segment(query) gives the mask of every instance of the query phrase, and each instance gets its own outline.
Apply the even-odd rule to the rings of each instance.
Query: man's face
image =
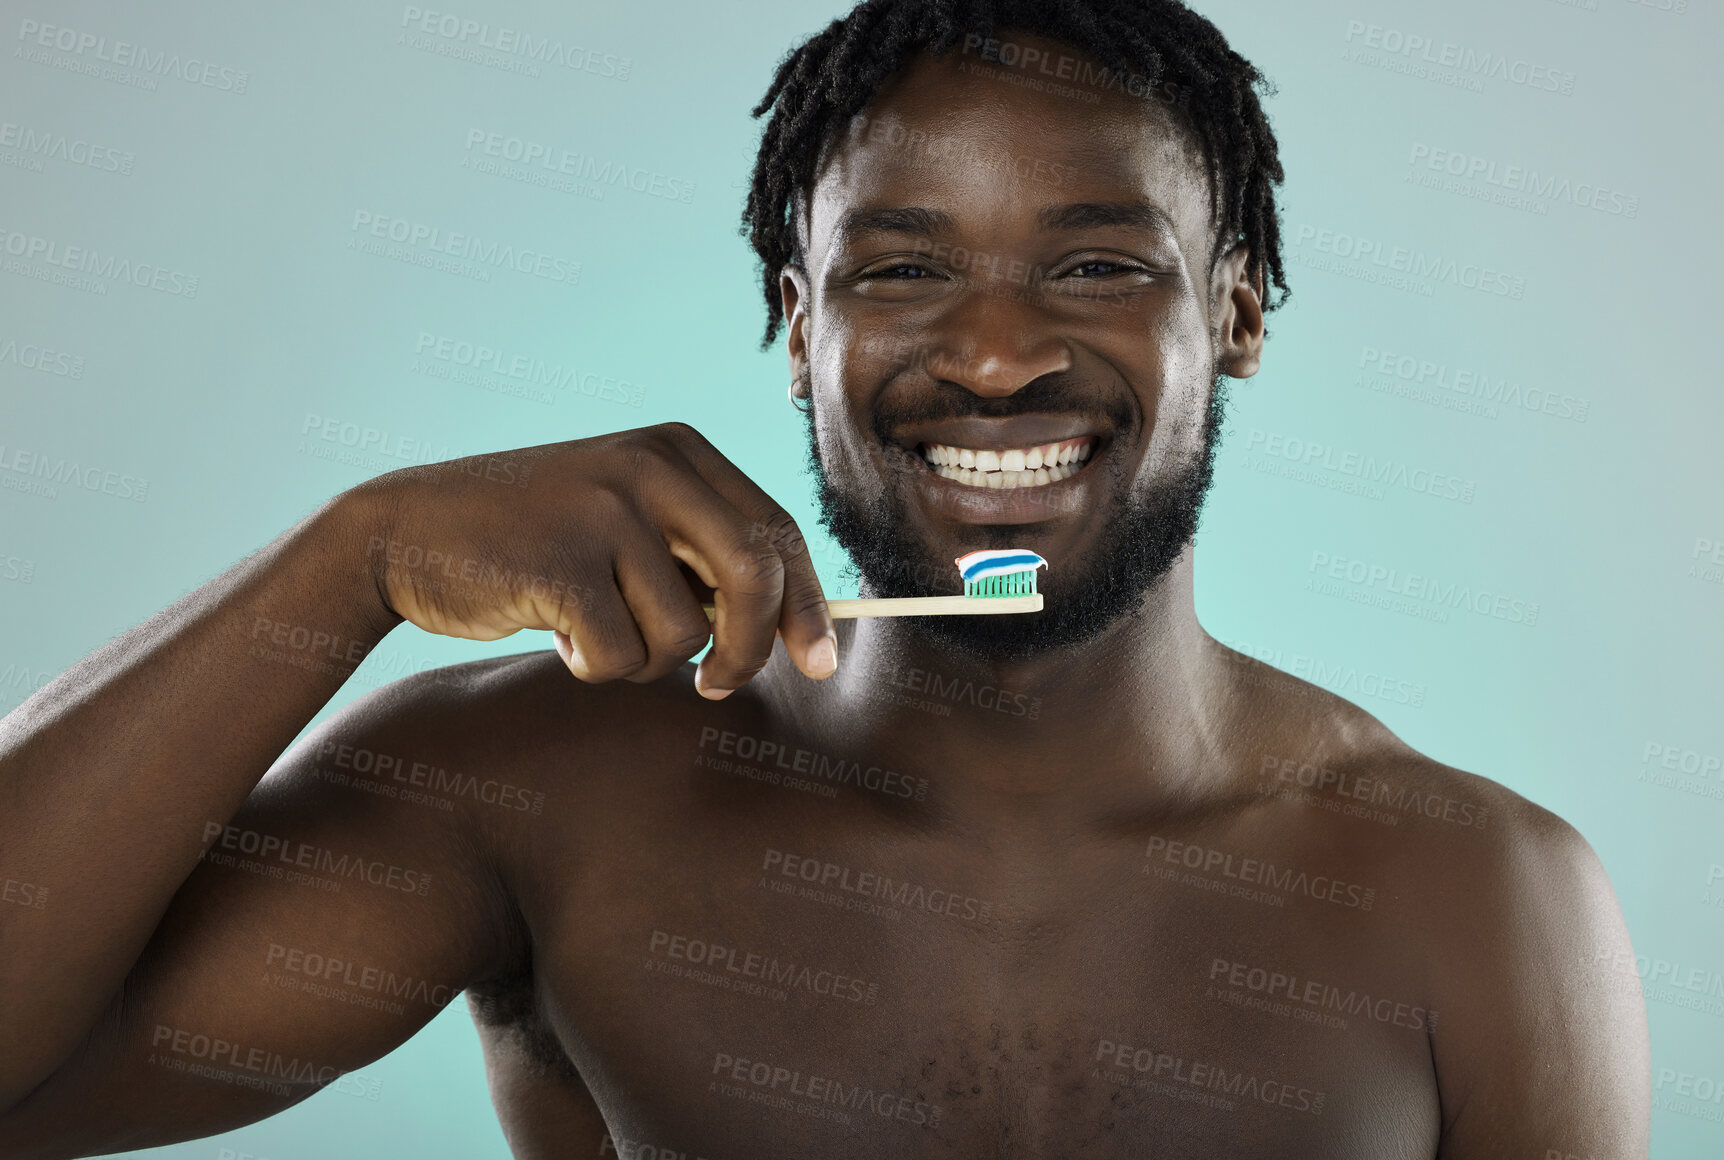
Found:
[[[820,171],[809,202],[804,268],[784,278],[792,360],[810,398],[809,435],[824,521],[853,558],[871,595],[928,595],[959,590],[954,558],[978,548],[1022,547],[1046,557],[1044,612],[1027,616],[923,618],[912,628],[951,647],[1002,660],[1089,640],[1135,608],[1188,547],[1208,481],[1220,411],[1219,370],[1250,374],[1256,362],[1225,342],[1241,261],[1228,258],[1211,270],[1212,225],[1204,164],[1161,103],[1110,91],[1092,101],[1016,85],[975,71],[1018,73],[956,52],[940,62],[921,55],[889,82]],[[976,452],[1041,451],[1076,445],[1088,456],[1019,486],[986,487],[984,475],[947,479],[931,461]],[[1020,36],[1055,59],[1075,52],[1049,40]]]

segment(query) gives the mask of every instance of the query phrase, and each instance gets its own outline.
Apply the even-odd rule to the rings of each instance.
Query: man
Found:
[[[672,425],[389,473],[336,499],[255,556],[84,661],[0,723],[0,841],[8,876],[41,889],[44,906],[0,911],[0,1156],[59,1157],[157,1145],[254,1122],[389,1052],[463,990],[482,1033],[493,1099],[516,1156],[1640,1157],[1647,1151],[1650,1064],[1640,995],[1595,968],[1631,948],[1600,864],[1570,826],[1500,786],[1418,756],[1356,707],[1216,645],[1193,615],[1191,540],[1216,438],[1220,377],[1254,374],[1264,346],[1265,281],[1280,282],[1272,185],[1281,175],[1251,70],[1207,23],[1175,4],[1000,4],[991,23],[942,3],[868,2],[789,57],[758,113],[774,106],[746,214],[770,281],[768,340],[785,323],[794,399],[805,400],[825,519],[875,595],[956,591],[947,561],[975,548],[1026,547],[1049,559],[1042,614],[832,622],[795,523],[693,429]],[[281,754],[365,652],[401,621],[467,639],[552,628],[556,650],[410,677],[357,701]]]

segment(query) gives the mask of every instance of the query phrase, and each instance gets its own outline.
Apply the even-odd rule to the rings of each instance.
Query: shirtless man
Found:
[[[0,906],[0,1156],[31,1160],[164,1145],[258,1121],[392,1051],[463,990],[481,1031],[493,1100],[517,1157],[1016,1157],[1627,1158],[1647,1155],[1650,1058],[1640,993],[1603,967],[1632,953],[1606,874],[1572,827],[1499,785],[1419,756],[1355,706],[1217,645],[1194,617],[1191,535],[1214,440],[1218,377],[1254,374],[1264,345],[1265,218],[1239,227],[1191,130],[1216,100],[1170,71],[1148,100],[1140,85],[1022,84],[1091,69],[1120,14],[1047,36],[1066,4],[1040,3],[939,57],[905,43],[940,14],[880,18],[852,53],[841,25],[780,74],[780,101],[856,89],[794,219],[802,241],[777,276],[795,395],[807,401],[826,517],[874,595],[956,591],[951,559],[977,547],[1025,546],[1050,560],[1040,615],[832,622],[802,538],[781,508],[689,426],[672,424],[388,473],[337,497],[251,558],[86,659],[0,722],[0,873],[37,904]],[[557,647],[413,676],[360,698],[283,752],[369,649],[402,622],[472,640],[552,628]],[[935,473],[927,449],[1004,450],[1084,446],[1074,474],[1010,489]],[[1207,25],[1175,12],[1158,17],[1162,45],[1200,43]],[[1248,67],[1216,40],[1196,52],[1213,76]],[[772,189],[756,184],[756,245],[771,237]],[[869,61],[898,52],[903,62],[861,82]],[[1270,136],[1253,169],[1279,177]]]

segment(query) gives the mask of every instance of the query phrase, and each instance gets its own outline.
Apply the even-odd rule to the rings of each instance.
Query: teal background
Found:
[[[103,295],[1,269],[0,402],[0,463],[19,449],[148,480],[141,502],[62,486],[56,496],[19,491],[17,471],[0,477],[0,713],[95,648],[240,560],[338,491],[406,463],[575,438],[676,418],[693,423],[811,530],[816,527],[782,346],[761,355],[755,266],[735,226],[760,127],[747,116],[783,52],[844,8],[835,2],[467,4],[455,14],[559,38],[631,61],[626,79],[547,66],[534,78],[400,44],[403,6],[362,0],[136,6],[30,0],[0,23],[0,120],[111,146],[134,157],[129,175],[0,149],[0,235],[33,235],[198,275],[195,299],[116,283]],[[1724,783],[1716,772],[1643,781],[1646,747],[1724,756],[1724,565],[1708,564],[1708,543],[1724,542],[1724,414],[1714,356],[1720,164],[1712,137],[1724,114],[1714,59],[1724,26],[1714,4],[1479,0],[1438,4],[1203,0],[1196,6],[1279,85],[1270,107],[1287,169],[1283,215],[1294,303],[1275,317],[1262,373],[1236,385],[1218,482],[1200,538],[1198,612],[1212,634],[1349,694],[1425,753],[1498,780],[1574,823],[1605,861],[1641,955],[1724,973],[1724,848]],[[504,1157],[473,1030],[458,1003],[406,1046],[361,1072],[366,1096],[328,1090],[269,1122],[158,1152],[176,1158]],[[356,211],[391,215],[579,260],[574,287],[502,269],[486,283],[348,249]],[[694,191],[688,204],[613,187],[594,200],[464,169],[469,130],[494,131],[661,173]],[[18,30],[31,18],[247,71],[243,95],[165,77],[152,92],[27,58]],[[1345,58],[1352,20],[1573,73],[1569,95],[1489,78],[1475,91]],[[623,382],[640,406],[563,389],[544,402],[428,376],[413,366],[421,333],[518,352]],[[1357,560],[1538,604],[1535,625],[1453,610],[1444,624],[1319,592],[1320,559]],[[1510,404],[1487,416],[1372,389],[1360,364],[1368,347],[1587,401],[1584,422]],[[1523,167],[1638,199],[1634,217],[1534,195],[1526,206],[1495,204],[1412,181],[1420,146]],[[1319,268],[1318,229],[1488,266],[1525,281],[1518,300],[1433,281],[1407,291]],[[1270,439],[1408,463],[1471,483],[1471,503],[1391,487],[1379,496],[1339,491],[1340,472],[1290,479]],[[1649,1000],[1654,1068],[1724,1078],[1724,1001],[1705,1011]],[[479,646],[406,629],[389,639],[335,703],[416,668],[549,645],[542,633]],[[1724,1155],[1724,1126],[1667,1106],[1674,1084],[1655,1090],[1654,1156]],[[324,422],[387,432],[396,453],[352,455]],[[77,378],[20,366],[24,343],[65,352]],[[853,593],[841,553],[821,540],[816,555],[831,594]]]

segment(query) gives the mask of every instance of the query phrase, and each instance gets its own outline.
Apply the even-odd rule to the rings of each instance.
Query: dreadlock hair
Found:
[[[741,225],[762,263],[762,287],[768,318],[760,349],[769,348],[784,318],[778,280],[782,266],[802,263],[796,216],[829,145],[911,55],[924,48],[942,58],[965,37],[967,47],[1006,29],[1045,36],[1079,50],[1109,68],[1112,80],[1175,94],[1209,166],[1213,218],[1218,227],[1211,263],[1239,240],[1249,248],[1252,276],[1280,289],[1280,298],[1262,304],[1267,312],[1289,298],[1280,249],[1280,226],[1273,187],[1284,180],[1276,140],[1257,94],[1274,95],[1274,86],[1249,62],[1231,49],[1217,27],[1176,0],[866,0],[786,56],[752,117],[773,113],[763,132]]]

